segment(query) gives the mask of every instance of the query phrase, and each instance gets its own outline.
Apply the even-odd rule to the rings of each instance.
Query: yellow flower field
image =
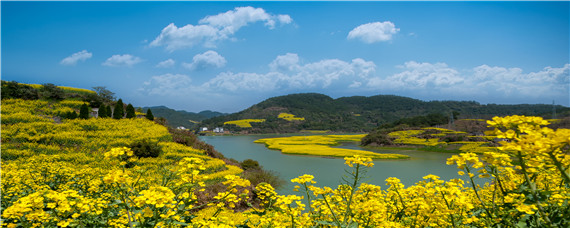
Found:
[[[53,121],[53,108],[66,105],[38,101],[2,100],[1,227],[344,227],[570,227],[570,130],[544,127],[548,122],[539,117],[512,116],[495,118],[487,123],[496,130],[487,133],[505,140],[496,149],[480,153],[461,153],[448,159],[446,164],[458,166],[458,174],[467,176],[467,183],[460,179],[442,180],[437,176],[428,174],[418,183],[405,187],[398,178],[387,178],[385,188],[363,182],[367,169],[374,165],[371,157],[357,155],[345,157],[346,175],[338,187],[317,187],[313,175],[305,174],[291,180],[301,195],[278,195],[272,186],[264,182],[252,187],[251,182],[238,176],[242,169],[226,165],[223,161],[209,157],[203,151],[172,142],[165,128],[145,119],[123,120],[98,119]],[[277,146],[330,146],[346,140],[358,141],[363,135],[300,136],[295,138],[263,139]],[[125,147],[136,140],[157,141],[163,152],[158,158],[137,158],[132,150]],[[212,184],[218,184],[219,192],[213,193],[207,203],[199,199],[205,188]],[[22,116],[5,123],[5,115]],[[487,179],[485,186],[477,185],[475,179]],[[250,205],[245,209],[239,205]]]
[[[360,150],[337,148],[331,147],[339,144],[340,142],[345,141],[359,142],[366,135],[360,134],[362,135],[324,135],[302,136],[296,136],[276,138],[269,138],[256,140],[255,143],[264,143],[270,149],[280,150],[281,152],[287,154],[308,155],[334,157],[346,157],[355,155],[366,156],[376,159],[394,159],[409,158],[405,155],[395,154],[383,154]]]
[[[95,93],[97,92],[88,89],[84,89],[71,87],[63,86],[57,86],[57,87],[62,89],[65,91],[73,92],[88,93]],[[24,84],[32,87],[36,89],[39,89],[43,87],[43,85],[35,84]]]
[[[227,125],[233,124],[231,125],[236,125],[243,128],[250,128],[252,127],[251,122],[259,122],[257,123],[265,122],[265,119],[243,119],[241,120],[237,120],[224,122],[224,125],[229,124]]]
[[[284,119],[288,121],[302,121],[306,119],[303,117],[295,117],[295,115],[287,113],[280,113],[278,116],[278,118]]]

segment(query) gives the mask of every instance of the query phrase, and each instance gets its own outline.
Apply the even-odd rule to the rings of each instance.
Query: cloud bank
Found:
[[[146,82],[141,91],[148,94],[170,96],[208,94],[226,100],[236,96],[271,96],[302,92],[317,92],[326,93],[332,91],[350,94],[396,94],[430,100],[446,99],[469,100],[496,103],[548,103],[553,100],[563,104],[568,104],[570,78],[569,74],[570,64],[559,67],[547,67],[535,72],[525,72],[519,68],[508,68],[497,66],[481,65],[466,69],[458,69],[441,62],[437,63],[409,61],[395,67],[396,73],[384,75],[377,71],[375,62],[357,58],[348,61],[337,59],[327,59],[311,62],[305,62],[295,52],[278,56],[269,63],[267,72],[222,72],[202,84],[192,84],[189,76],[170,74],[155,76]],[[199,54],[193,63],[207,55]]]

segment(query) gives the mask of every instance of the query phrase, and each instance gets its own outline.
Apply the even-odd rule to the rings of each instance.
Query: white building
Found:
[[[217,127],[212,131],[215,133],[223,133],[224,131],[223,127]]]

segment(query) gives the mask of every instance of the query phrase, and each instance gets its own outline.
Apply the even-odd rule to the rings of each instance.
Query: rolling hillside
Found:
[[[144,107],[143,110],[145,113],[150,108],[152,112],[155,117],[162,117],[168,120],[168,124],[172,127],[177,127],[182,126],[186,128],[192,128],[197,126],[197,123],[207,119],[219,116],[227,115],[228,114],[217,112],[207,110],[197,113],[171,109],[165,106],[155,106],[153,107]]]
[[[391,122],[403,118],[438,113],[448,116],[453,112],[459,113],[459,118],[487,118],[493,116],[516,115],[542,115],[551,119],[553,106],[545,104],[530,104],[508,105],[490,104],[484,105],[474,101],[423,101],[411,98],[391,95],[380,95],[368,97],[361,96],[343,97],[335,99],[322,94],[310,93],[304,94],[294,94],[270,98],[238,113],[212,118],[202,121],[202,126],[214,127],[223,126],[234,131],[243,131],[249,133],[275,133],[296,132],[302,130],[321,130],[355,132],[367,132],[382,124]],[[252,124],[252,128],[241,128],[234,125],[224,125],[224,122],[243,119],[265,119],[266,121]],[[305,119],[301,121],[289,121],[277,118],[280,113],[289,113]],[[568,112],[570,108],[558,105],[556,109],[559,113]]]

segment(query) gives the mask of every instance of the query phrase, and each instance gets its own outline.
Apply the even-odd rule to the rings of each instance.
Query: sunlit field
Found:
[[[407,155],[393,154],[383,154],[360,150],[337,148],[332,147],[340,144],[340,142],[359,142],[365,135],[324,135],[302,136],[297,136],[261,139],[254,141],[257,143],[264,143],[270,149],[280,150],[281,152],[286,154],[307,155],[334,157],[344,157],[356,155],[363,156],[367,156],[374,159],[398,159],[407,158]]]
[[[446,164],[457,166],[459,174],[469,177],[468,183],[458,179],[442,180],[437,176],[426,173],[424,180],[406,187],[396,178],[386,179],[386,186],[371,185],[362,181],[368,167],[374,166],[373,155],[353,153],[345,158],[347,175],[340,178],[342,185],[316,188],[313,175],[308,174],[292,179],[301,195],[278,195],[270,184],[262,183],[252,187],[250,181],[240,176],[242,169],[206,155],[203,151],[172,142],[172,137],[166,128],[146,119],[119,119],[97,118],[68,120],[55,118],[57,111],[76,110],[82,103],[74,101],[52,102],[11,99],[2,101],[2,137],[1,210],[3,227],[289,227],[568,227],[570,223],[569,205],[570,193],[569,156],[570,129],[547,129],[548,122],[539,117],[512,116],[493,119],[487,123],[496,130],[487,133],[503,140],[497,149],[453,155]],[[365,135],[328,135],[324,136],[305,136],[265,139],[259,141],[275,149],[295,151],[295,147],[309,149],[305,154],[322,156],[332,150],[328,156],[346,156],[330,147],[344,141],[358,141]],[[139,157],[128,146],[141,141],[157,144],[162,152],[156,157]],[[413,132],[395,133],[402,139],[413,141]],[[478,178],[488,179],[484,186],[475,184]],[[218,191],[210,191],[216,184]]]

